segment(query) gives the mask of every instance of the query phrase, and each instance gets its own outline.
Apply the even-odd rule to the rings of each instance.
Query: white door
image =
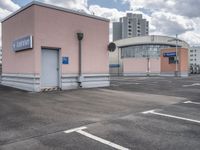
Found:
[[[44,49],[42,49],[42,64],[41,68],[42,66],[41,84],[42,88],[47,88],[58,87],[59,85],[59,63],[58,50]]]

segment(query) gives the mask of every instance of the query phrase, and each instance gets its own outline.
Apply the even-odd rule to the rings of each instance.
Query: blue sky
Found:
[[[91,5],[98,5],[102,7],[111,8],[115,8],[119,10],[120,11],[124,11],[129,10],[129,4],[127,3],[122,3],[122,1],[120,0],[88,0],[88,4]],[[25,5],[33,0],[13,0],[13,2],[19,4],[21,6]]]
[[[13,0],[13,2],[20,5],[21,6],[25,5],[33,0]]]
[[[129,10],[129,6],[128,3],[123,3],[122,5],[122,1],[118,0],[113,1],[111,0],[88,0],[89,5],[94,5],[94,4],[104,7],[111,8],[115,8],[119,10],[120,11],[124,11]]]

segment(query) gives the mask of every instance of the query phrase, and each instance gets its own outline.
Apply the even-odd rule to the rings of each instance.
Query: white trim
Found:
[[[7,73],[2,75],[2,85],[8,86],[16,88],[21,89],[28,91],[33,91],[37,92],[41,91],[40,76],[41,75],[35,74],[9,74]],[[85,76],[84,75],[82,88],[91,88],[102,87],[106,87],[110,86],[110,76],[107,74],[87,74],[87,76]],[[60,88],[63,90],[73,89],[77,89],[78,87],[78,76],[63,75],[66,77],[61,76],[60,85],[61,83]]]
[[[32,91],[39,92],[40,90],[40,79],[38,75],[30,74],[4,74],[2,75],[1,84],[3,85],[12,87],[28,91]]]
[[[89,74],[86,76],[84,76],[82,84],[82,88],[89,88],[102,87],[106,87],[110,86],[110,76],[107,76],[107,73],[106,76],[99,75],[95,76],[94,74],[89,75]],[[78,76],[67,76],[63,77],[63,75],[61,79],[62,81],[62,86],[61,86],[63,90],[68,89],[74,89],[78,88]]]
[[[13,73],[2,73],[2,76],[14,77],[27,78],[40,78],[40,75],[38,74],[30,74],[32,73],[28,74],[25,74],[21,73],[23,74],[17,73],[19,74]]]
[[[100,76],[98,77],[110,76],[110,74],[84,74],[83,72],[82,76],[87,77],[97,77]],[[71,77],[77,77],[80,75],[76,74],[62,74],[61,78],[62,77],[64,78]]]

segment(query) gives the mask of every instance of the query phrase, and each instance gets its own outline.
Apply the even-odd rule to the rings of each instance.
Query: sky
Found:
[[[200,4],[200,0],[36,0],[38,1],[70,9],[77,10],[81,10],[89,14],[95,14],[95,15],[107,18],[111,20],[111,22],[118,21],[120,17],[125,16],[127,12],[131,12],[139,14],[143,14],[143,17],[149,21],[150,25],[150,35],[161,35],[174,36],[174,38],[177,33],[179,38],[188,42],[191,46],[195,46],[200,45],[200,7],[199,9]],[[0,20],[4,18],[8,15],[17,10],[21,7],[32,1],[33,0],[0,0]],[[110,25],[110,37],[112,37],[112,25]],[[0,25],[0,48],[1,46],[1,23]]]

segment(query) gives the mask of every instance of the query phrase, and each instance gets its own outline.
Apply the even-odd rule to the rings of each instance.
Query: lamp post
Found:
[[[178,51],[178,42],[182,42],[183,41],[178,39],[178,34],[176,34],[176,38],[169,40],[167,41],[170,42],[175,41],[176,43],[176,58],[175,56],[176,60],[176,65],[175,72],[175,76],[178,76],[178,58],[179,60]]]
[[[178,47],[177,49],[178,41],[178,35],[176,33],[176,65],[175,76],[178,76]]]
[[[79,44],[79,75],[78,79],[79,87],[82,87],[83,76],[82,75],[82,47],[81,42],[84,36],[84,34],[80,32],[76,34],[78,35],[77,36]]]

